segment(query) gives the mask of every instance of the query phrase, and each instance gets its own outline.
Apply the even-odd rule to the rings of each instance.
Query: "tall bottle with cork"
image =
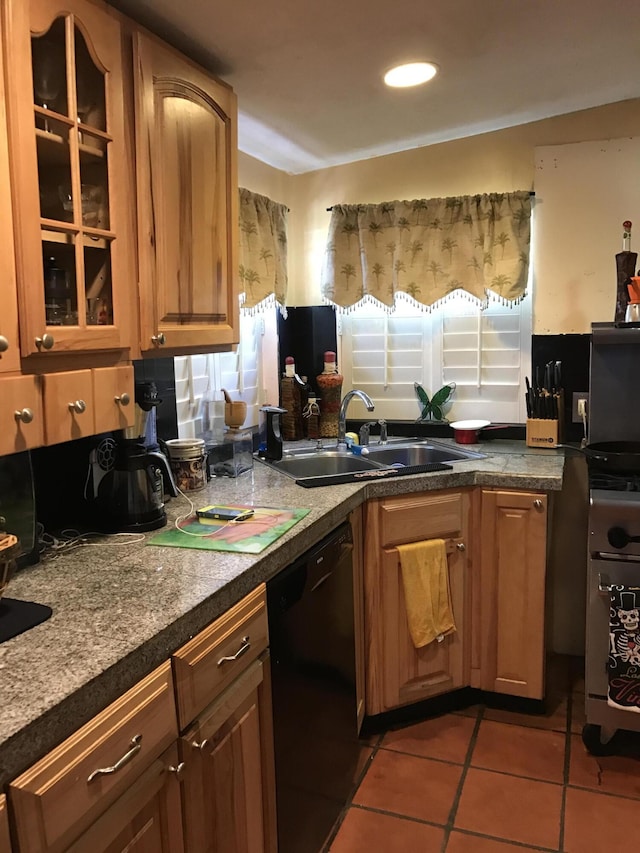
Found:
[[[280,403],[282,408],[286,410],[281,419],[281,432],[283,440],[299,440],[304,438],[304,424],[302,414],[306,401],[305,384],[296,373],[295,366],[295,359],[289,355],[285,360],[285,372],[281,380],[280,393]]]
[[[628,287],[635,272],[638,254],[631,251],[631,234],[632,222],[626,219],[622,225],[623,232],[622,239],[622,251],[615,255],[617,276],[616,305],[614,319],[616,323],[625,322],[629,296]]]
[[[317,376],[316,381],[321,399],[319,422],[319,429],[320,437],[338,437],[338,419],[342,393],[343,377],[337,370],[336,353],[332,351],[325,351],[324,356],[324,368],[322,373]]]

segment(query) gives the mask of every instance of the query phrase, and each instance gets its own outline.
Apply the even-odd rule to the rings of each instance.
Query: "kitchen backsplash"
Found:
[[[563,334],[561,335],[533,335],[531,351],[532,357],[532,374],[537,366],[543,368],[548,361],[561,361],[565,404],[564,408],[565,428],[564,440],[571,442],[579,442],[583,435],[583,425],[579,423],[572,423],[572,398],[574,392],[589,392],[589,374],[591,335],[585,334]]]

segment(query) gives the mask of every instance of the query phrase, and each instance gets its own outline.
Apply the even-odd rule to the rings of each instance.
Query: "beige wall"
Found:
[[[374,203],[388,200],[445,196],[534,188],[534,149],[539,146],[640,136],[640,98],[494,132],[295,176],[291,176],[260,163],[245,155],[240,157],[240,184],[288,204],[291,209],[290,222],[289,305],[320,304],[320,272],[330,214],[325,210],[334,203]],[[563,329],[560,320],[557,328],[544,324],[547,334],[575,330]],[[640,172],[640,164],[633,181]]]

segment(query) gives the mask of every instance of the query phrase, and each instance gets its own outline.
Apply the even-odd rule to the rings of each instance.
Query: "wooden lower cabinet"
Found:
[[[470,494],[462,491],[447,491],[405,496],[368,502],[366,513],[365,562],[365,609],[367,656],[367,714],[374,715],[468,685],[468,642],[467,637],[469,606],[468,547],[470,516]],[[415,649],[409,632],[400,562],[396,544],[435,538],[444,538],[447,547],[450,592],[456,631],[439,642]]]
[[[275,811],[273,741],[268,656],[252,663],[214,703],[205,710],[180,740],[180,757],[185,766],[183,790],[185,853],[277,853]]]
[[[65,853],[143,853],[184,853],[182,822],[180,778],[183,771],[178,761],[178,749],[175,743],[135,780],[126,792],[101,816],[91,826]]]
[[[480,533],[480,580],[478,601],[474,602],[474,617],[480,624],[480,674],[478,686],[485,690],[540,700],[544,697],[545,582],[547,545],[547,497],[544,493],[491,490],[482,490]]]
[[[11,853],[11,849],[9,833],[6,799],[4,795],[0,795],[0,853]]]

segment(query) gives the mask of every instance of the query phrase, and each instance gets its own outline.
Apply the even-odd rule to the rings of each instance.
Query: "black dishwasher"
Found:
[[[357,741],[353,567],[352,560],[353,543],[350,525],[346,522],[270,581],[267,586],[272,678],[279,853],[319,853],[351,792],[366,757],[365,745]]]

